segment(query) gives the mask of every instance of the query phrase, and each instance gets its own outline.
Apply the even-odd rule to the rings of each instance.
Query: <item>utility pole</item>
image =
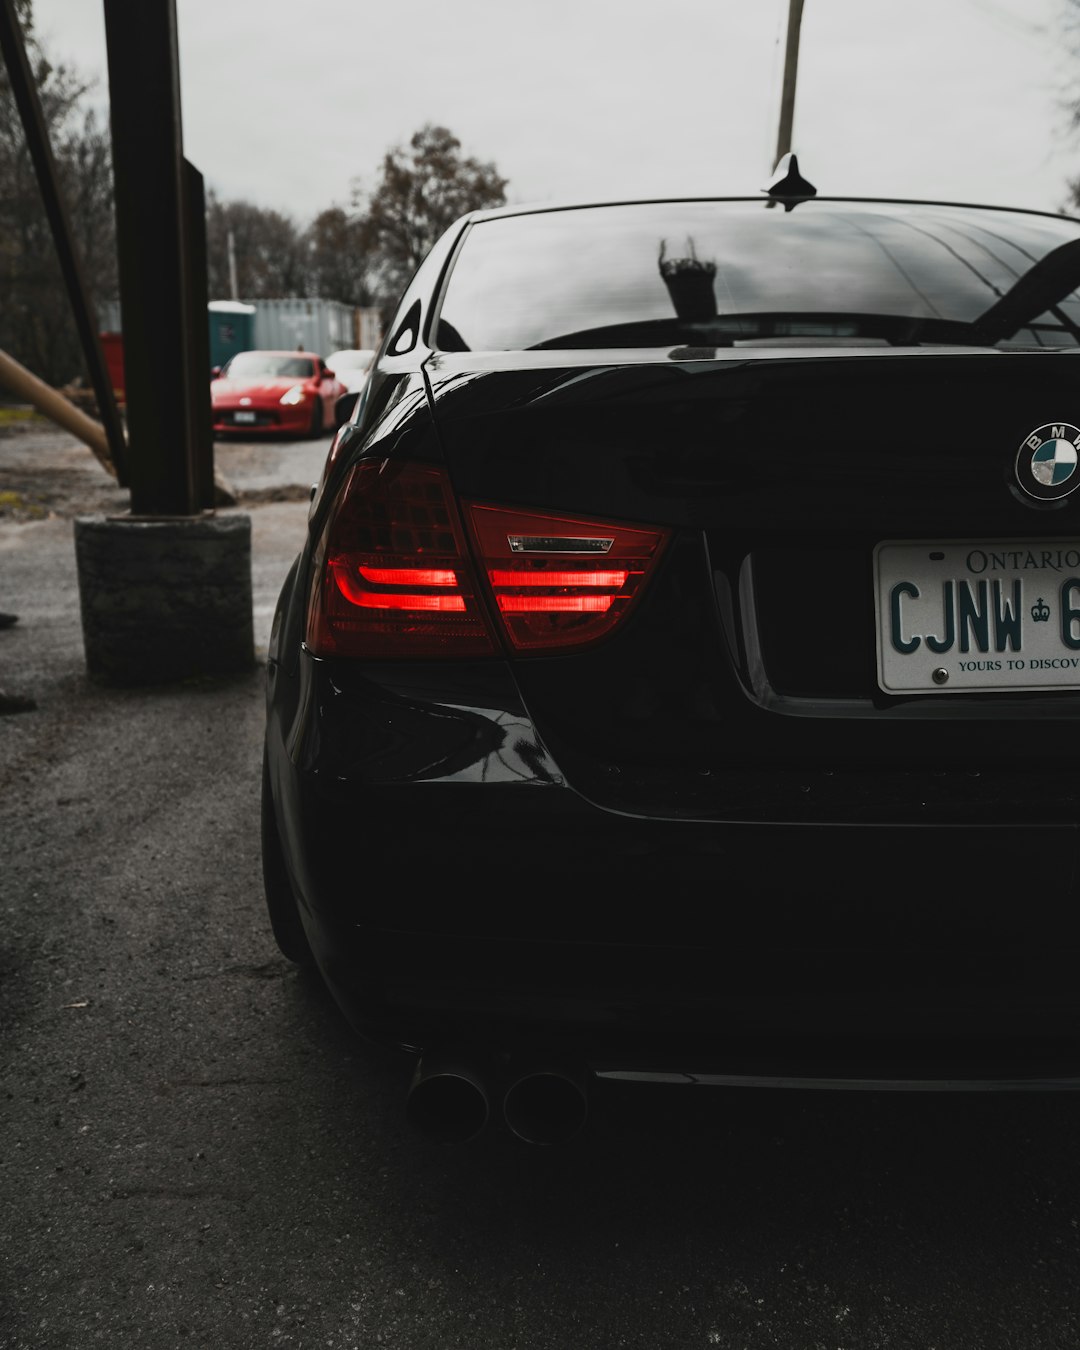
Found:
[[[782,157],[791,150],[800,31],[804,0],[789,0],[789,10],[780,115],[777,145],[773,168],[775,169]]]
[[[235,251],[234,231],[230,228],[227,232],[227,252],[231,299],[235,301],[240,300],[237,280],[237,269]]]

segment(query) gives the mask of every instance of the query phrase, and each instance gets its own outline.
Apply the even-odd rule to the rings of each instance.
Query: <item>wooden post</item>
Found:
[[[87,416],[84,412],[6,353],[0,350],[0,384],[21,399],[29,403],[45,416],[80,440],[89,447],[104,469],[113,477],[117,478],[117,471],[110,454],[110,448],[104,425]]]

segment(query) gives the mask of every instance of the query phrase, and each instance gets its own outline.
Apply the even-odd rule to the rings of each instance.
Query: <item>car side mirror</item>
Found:
[[[322,373],[323,378],[331,380],[336,379],[335,373],[327,367],[324,367]]]
[[[346,392],[338,397],[335,403],[335,425],[339,428],[350,421],[354,413],[360,396],[359,392]]]

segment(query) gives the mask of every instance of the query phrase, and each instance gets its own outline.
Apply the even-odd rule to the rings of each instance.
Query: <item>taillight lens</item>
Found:
[[[317,558],[306,632],[306,644],[315,655],[372,658],[403,657],[480,657],[492,654],[497,648],[478,598],[450,482],[442,469],[387,461],[365,461],[355,466],[331,517]]]
[[[646,579],[660,557],[669,533],[664,529],[469,503],[466,508],[479,556],[497,610],[511,645],[521,651],[557,650],[593,642],[607,635],[630,611]]]

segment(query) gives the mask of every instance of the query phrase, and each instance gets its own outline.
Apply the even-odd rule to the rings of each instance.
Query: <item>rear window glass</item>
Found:
[[[979,208],[887,203],[849,203],[816,199],[787,210],[758,201],[648,203],[544,212],[480,221],[472,227],[454,265],[440,311],[435,346],[452,351],[689,346],[702,349],[749,345],[957,344],[1029,348],[1080,347],[1080,222]]]
[[[314,374],[314,365],[311,359],[278,354],[253,351],[239,354],[232,359],[225,373],[231,378],[311,378]]]

